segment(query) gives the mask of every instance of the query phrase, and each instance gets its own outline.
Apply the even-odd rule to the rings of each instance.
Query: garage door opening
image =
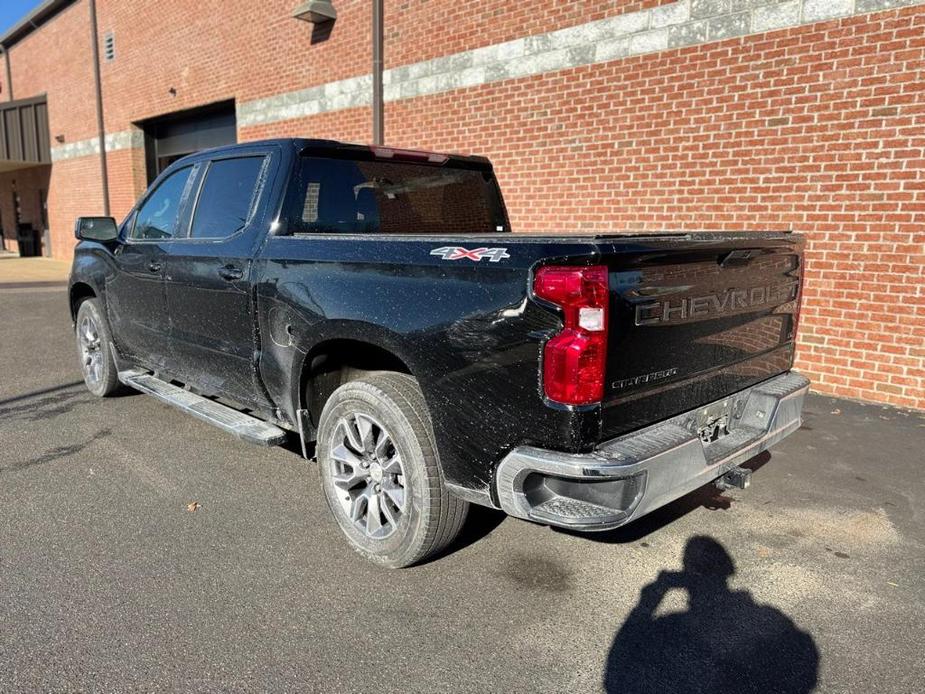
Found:
[[[149,184],[165,169],[175,161],[183,157],[204,149],[237,143],[235,106],[233,100],[186,111],[178,112],[139,123],[145,134],[145,143],[147,178]]]

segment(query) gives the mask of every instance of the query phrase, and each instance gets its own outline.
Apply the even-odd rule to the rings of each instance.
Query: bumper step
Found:
[[[123,384],[155,397],[160,400],[240,438],[251,443],[267,446],[279,445],[285,441],[286,433],[280,428],[215,401],[189,391],[160,379],[150,373],[140,370],[119,371],[118,378]]]
[[[500,506],[511,516],[579,530],[605,530],[621,526],[711,481],[721,488],[747,488],[751,472],[740,465],[800,427],[803,400],[810,382],[796,372],[788,372],[708,404],[599,445],[592,453],[575,454],[524,446],[515,448],[501,461],[496,472],[496,485]],[[717,410],[732,413],[727,433],[717,440],[703,440],[701,422],[709,420]]]
[[[582,500],[557,495],[552,498],[537,504],[532,509],[534,515],[539,519],[547,518],[556,519],[563,523],[576,523],[593,522],[601,518],[612,519],[614,511],[610,508]]]

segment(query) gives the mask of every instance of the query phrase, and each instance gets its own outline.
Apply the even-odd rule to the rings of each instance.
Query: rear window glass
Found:
[[[191,238],[223,238],[234,234],[242,229],[246,223],[252,206],[264,160],[261,156],[217,160],[210,163],[206,173],[193,218],[190,234]]]
[[[339,233],[434,234],[489,233],[508,230],[499,192],[491,171],[401,162],[354,160],[323,157],[304,157],[290,212],[291,230],[295,233]]]

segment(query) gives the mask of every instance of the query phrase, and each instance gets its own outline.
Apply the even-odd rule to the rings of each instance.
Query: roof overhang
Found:
[[[62,10],[77,1],[75,0],[45,0],[3,34],[0,38],[0,47],[7,49],[51,19]]]
[[[51,163],[47,102],[46,95],[0,103],[0,172],[13,170]]]

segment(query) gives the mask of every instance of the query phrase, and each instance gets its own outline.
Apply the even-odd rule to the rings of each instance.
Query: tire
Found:
[[[113,358],[111,334],[100,307],[99,300],[95,299],[85,299],[79,306],[75,326],[75,333],[79,362],[86,386],[90,392],[99,397],[105,397],[116,393],[120,388],[116,365]]]
[[[334,519],[355,550],[374,563],[390,568],[406,567],[421,561],[444,549],[458,536],[468,512],[468,503],[449,494],[442,480],[428,411],[417,381],[409,375],[391,372],[374,372],[339,387],[327,401],[320,417],[317,450],[324,495]]]

